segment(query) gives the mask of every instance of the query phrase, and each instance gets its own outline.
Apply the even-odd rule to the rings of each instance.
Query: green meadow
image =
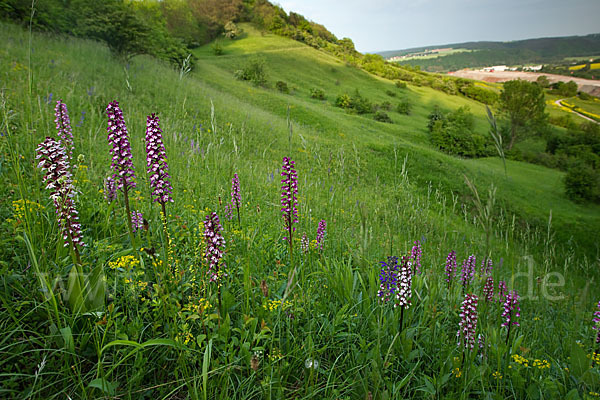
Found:
[[[600,293],[597,287],[600,206],[571,203],[564,193],[561,171],[507,159],[505,171],[501,158],[461,159],[441,153],[428,142],[427,117],[436,105],[447,112],[467,105],[475,116],[476,131],[489,131],[484,104],[424,87],[401,88],[303,44],[257,30],[247,23],[239,40],[221,40],[223,55],[215,56],[212,44],[194,50],[197,61],[192,72],[179,71],[146,55],[119,62],[101,43],[29,32],[13,25],[2,24],[0,48],[0,161],[2,233],[0,243],[0,397],[26,399],[68,398],[187,399],[397,399],[401,398],[586,399],[600,396],[600,376],[592,318]],[[74,137],[73,178],[84,243],[80,265],[64,245],[35,151],[46,136],[55,137],[54,106],[60,98],[68,107]],[[131,208],[142,213],[148,225],[129,236],[123,197],[107,203],[104,179],[111,175],[106,108],[113,99],[119,101],[130,136],[137,187],[129,192]],[[161,222],[160,206],[153,202],[146,167],[145,139],[146,115],[159,115],[175,202],[166,204],[166,225]],[[395,307],[379,298],[382,264],[391,256],[410,256],[417,240],[422,250],[420,273],[413,274],[409,308]],[[298,220],[289,246],[280,208],[282,157],[291,157],[298,173]],[[224,228],[226,274],[219,285],[209,281],[204,220],[216,211]],[[376,122],[371,114],[353,115],[333,105],[337,95],[356,92],[374,103],[391,102],[391,123]],[[480,296],[474,349],[456,343],[465,292]],[[233,74],[256,56],[265,62],[268,83],[263,87],[235,79]],[[445,268],[449,252],[456,252],[458,267],[472,254],[477,260],[473,278],[462,284],[458,273],[448,283]],[[513,309],[511,329],[502,326],[505,297],[498,296],[499,280],[521,295],[519,317]],[[232,177],[238,173],[241,189],[240,222],[235,209],[229,218]],[[396,105],[405,99],[413,106],[409,116],[395,112]],[[316,243],[317,224],[326,220],[325,240]],[[311,99],[311,88],[324,90],[325,100]],[[479,268],[486,259],[493,259],[493,273]],[[490,276],[494,283],[494,296],[483,289]],[[286,82],[290,93],[277,91],[276,81]],[[308,249],[301,247],[303,233],[309,239]]]

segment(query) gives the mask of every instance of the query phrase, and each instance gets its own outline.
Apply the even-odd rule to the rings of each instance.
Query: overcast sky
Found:
[[[360,52],[371,52],[481,40],[505,41],[532,38],[577,35],[600,32],[600,0],[376,0],[274,0],[286,10],[299,13],[311,20],[324,25],[339,38],[350,37]]]

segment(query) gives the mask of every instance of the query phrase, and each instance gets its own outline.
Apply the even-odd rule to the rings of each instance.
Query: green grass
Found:
[[[209,46],[197,50],[197,69],[180,80],[178,72],[148,57],[135,57],[128,66],[118,62],[98,43],[35,34],[29,71],[27,35],[20,27],[0,25],[1,130],[0,143],[1,214],[0,269],[0,397],[23,398],[189,398],[193,399],[268,398],[394,399],[399,398],[560,398],[590,395],[600,377],[586,356],[593,351],[592,311],[600,294],[593,283],[598,275],[594,259],[600,208],[570,203],[561,192],[561,172],[510,160],[506,177],[500,159],[461,160],[441,153],[428,144],[426,117],[436,103],[448,111],[467,104],[477,117],[476,129],[488,131],[484,106],[470,100],[419,87],[400,88],[296,42],[244,28],[247,37],[223,44],[225,55],[214,57]],[[103,305],[85,314],[70,306],[78,291],[67,291],[69,274],[76,270],[60,238],[52,204],[36,167],[35,148],[47,136],[55,136],[53,105],[61,97],[69,107],[75,144],[76,201],[87,247],[82,250],[83,272],[98,273],[106,279],[106,295],[92,297]],[[487,252],[494,261],[494,281],[504,280],[522,295],[520,325],[508,336],[501,324],[501,304],[482,299],[483,276],[478,271],[468,290],[480,296],[478,333],[485,335],[487,347],[477,355],[455,346],[462,292],[459,281],[447,289],[443,266],[450,250],[456,251],[459,264],[471,254],[477,255],[478,265]],[[109,205],[103,197],[103,179],[110,174],[105,111],[108,101],[119,100],[130,135],[138,186],[131,196],[132,209],[142,211],[150,229],[137,233],[133,244],[127,235],[122,197]],[[167,205],[169,242],[164,235],[157,203],[152,203],[145,169],[144,136],[146,116],[154,111],[160,116],[173,187],[174,203]],[[413,277],[412,305],[403,313],[377,300],[379,265],[391,254],[408,255],[416,239],[423,243],[422,273]],[[285,243],[280,211],[280,160],[288,154],[295,160],[299,179],[299,216],[292,254]],[[408,100],[414,105],[410,117],[389,112],[394,124],[377,123],[369,116],[350,115],[332,105],[337,94],[356,90],[374,102]],[[227,275],[220,290],[207,279],[203,220],[210,211],[218,212],[225,228]],[[261,88],[233,79],[233,72],[257,52],[267,61],[269,87]],[[225,217],[233,173],[239,173],[242,191],[241,224]],[[314,241],[319,220],[328,221],[324,250],[301,251],[299,239],[304,232]],[[565,277],[565,286],[545,292],[544,277],[551,272]],[[462,174],[475,183],[484,206],[478,210]],[[294,267],[298,270],[287,303],[278,307]],[[276,80],[285,80],[293,90],[288,96],[273,89]],[[324,89],[326,101],[310,100],[310,87]],[[516,353],[530,360],[529,368],[514,361]],[[548,360],[550,369],[533,366],[533,359]],[[494,197],[487,194],[492,182],[498,188]],[[531,265],[533,276],[517,276]],[[491,208],[484,207],[490,197],[497,201]]]

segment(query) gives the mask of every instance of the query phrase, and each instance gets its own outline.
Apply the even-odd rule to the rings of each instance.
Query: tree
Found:
[[[508,117],[510,124],[510,139],[507,150],[511,150],[516,141],[524,137],[536,127],[545,124],[547,117],[545,113],[545,100],[543,88],[539,85],[522,80],[514,80],[503,83],[505,84],[500,96],[500,110]]]

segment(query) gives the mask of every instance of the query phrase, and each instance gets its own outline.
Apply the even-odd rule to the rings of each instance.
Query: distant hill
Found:
[[[499,64],[516,65],[536,63],[554,63],[562,61],[568,57],[577,57],[596,56],[600,54],[600,33],[583,36],[578,36],[530,39],[517,41],[503,42],[468,42],[381,52],[377,54],[387,59],[397,56],[404,56],[416,53],[421,53],[440,48],[446,48],[472,50],[468,52],[458,52],[438,57],[419,59],[409,59],[398,62],[403,65],[420,66],[424,71],[439,72],[469,68],[473,68]]]

